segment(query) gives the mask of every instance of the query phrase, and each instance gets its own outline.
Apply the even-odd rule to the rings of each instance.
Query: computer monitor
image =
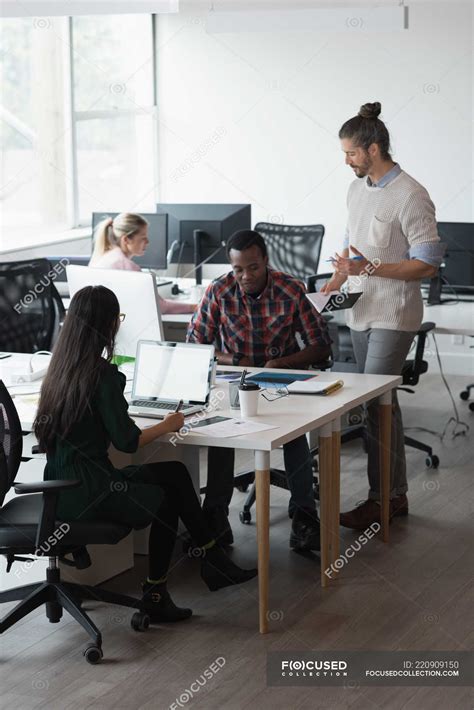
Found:
[[[167,218],[166,214],[147,213],[139,213],[149,223],[148,232],[149,243],[143,256],[139,257],[134,257],[133,261],[137,263],[142,269],[167,269]],[[100,221],[107,218],[115,218],[120,212],[92,212],[92,249],[93,247],[95,230]]]
[[[453,291],[460,293],[474,294],[474,224],[459,222],[438,222],[438,232],[441,242],[445,243],[445,253],[441,275],[443,283],[442,288],[443,293]]]
[[[114,292],[120,304],[120,311],[125,314],[125,318],[117,332],[115,354],[136,357],[137,346],[139,340],[147,339],[160,341],[164,339],[163,329],[155,279],[152,274],[141,272],[105,269],[72,265],[66,267],[67,276],[71,298],[83,287],[93,285],[101,285],[105,286]]]
[[[225,253],[225,243],[236,230],[251,229],[251,205],[247,204],[157,204],[157,214],[168,214],[168,247],[170,258],[170,263],[194,263],[196,283],[202,283],[202,263],[220,264],[227,261]]]

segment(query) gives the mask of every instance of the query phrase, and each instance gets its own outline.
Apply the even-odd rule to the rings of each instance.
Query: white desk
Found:
[[[458,302],[451,302],[439,305],[429,306],[425,303],[424,307],[423,322],[431,321],[436,324],[434,332],[440,334],[474,336],[474,302],[464,301]]]
[[[321,513],[321,586],[326,587],[330,582],[324,571],[339,558],[340,470],[340,417],[349,410],[374,398],[379,398],[380,405],[381,459],[382,539],[388,543],[389,533],[391,391],[401,383],[401,377],[344,373],[345,387],[329,397],[291,395],[272,402],[260,397],[257,421],[278,425],[278,429],[264,431],[252,436],[242,436],[219,438],[191,432],[179,440],[178,446],[214,446],[255,451],[255,469],[259,586],[259,626],[261,634],[268,632],[269,586],[269,557],[270,551],[269,528],[270,471],[270,452],[300,435],[317,429],[319,433],[319,466]],[[224,396],[216,410],[223,416],[236,417],[236,411],[229,408],[228,383],[218,383],[215,392],[222,391]],[[319,373],[320,380],[333,380],[335,376],[330,373]],[[161,439],[171,442],[177,435],[170,434]],[[251,372],[258,372],[263,368],[247,368]],[[226,369],[242,370],[225,366]]]
[[[193,433],[188,434],[179,441],[178,447],[201,446],[220,446],[254,451],[255,458],[259,588],[259,626],[261,634],[268,632],[269,586],[269,557],[270,551],[269,528],[270,472],[270,452],[298,436],[313,430],[319,430],[321,523],[321,583],[324,588],[330,582],[324,571],[339,558],[339,497],[340,475],[340,417],[354,407],[375,398],[380,401],[382,530],[383,541],[388,542],[389,520],[391,397],[391,391],[401,383],[401,377],[344,373],[345,387],[329,397],[294,395],[270,402],[260,398],[258,421],[279,425],[277,429],[260,432],[254,436],[238,436],[224,439]],[[218,384],[216,391],[220,390],[225,394],[218,407],[221,415],[235,417],[235,410],[228,409],[228,383]],[[18,407],[24,428],[30,425],[35,412],[22,412],[22,408]],[[322,381],[335,378],[331,373],[318,374]],[[161,437],[160,441],[171,443],[175,434]],[[17,355],[17,361],[30,357]],[[259,372],[262,368],[250,368]]]

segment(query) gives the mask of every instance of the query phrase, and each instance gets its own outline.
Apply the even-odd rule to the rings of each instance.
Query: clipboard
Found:
[[[362,294],[362,292],[347,293],[333,292],[329,294],[328,294],[318,292],[306,294],[311,303],[319,313],[330,312],[352,308]]]

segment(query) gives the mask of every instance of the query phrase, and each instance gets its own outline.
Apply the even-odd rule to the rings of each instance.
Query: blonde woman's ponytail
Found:
[[[119,240],[114,236],[113,219],[109,217],[99,222],[94,232],[94,250],[89,264],[92,265],[97,261],[108,251],[119,244]]]

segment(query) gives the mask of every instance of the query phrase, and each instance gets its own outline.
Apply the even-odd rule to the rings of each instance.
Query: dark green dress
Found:
[[[112,520],[136,527],[146,526],[152,521],[164,498],[162,488],[150,482],[151,466],[129,466],[122,469],[115,469],[108,456],[108,448],[111,443],[120,451],[131,453],[136,452],[141,431],[128,415],[128,405],[123,394],[126,378],[116,367],[104,360],[101,377],[97,389],[92,398],[90,408],[65,438],[57,437],[55,450],[48,454],[44,476],[45,480],[78,479],[83,482],[80,487],[59,494],[58,517],[63,520]]]

